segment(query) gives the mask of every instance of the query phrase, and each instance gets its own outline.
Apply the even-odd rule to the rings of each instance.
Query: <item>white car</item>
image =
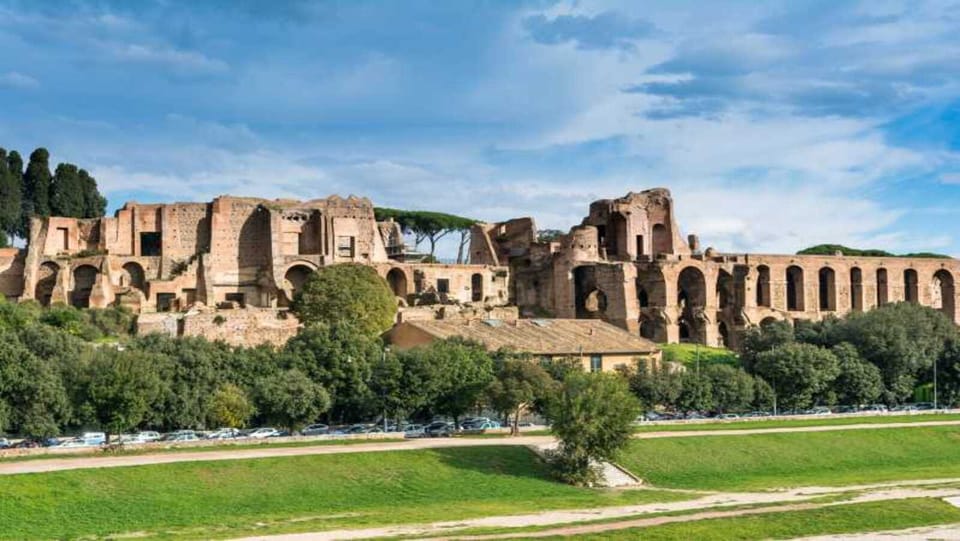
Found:
[[[139,442],[154,442],[158,441],[162,438],[161,434],[155,431],[141,431],[136,435]]]
[[[415,424],[413,425],[408,425],[404,428],[403,433],[405,438],[418,438],[423,436],[423,426]]]
[[[75,438],[64,442],[58,447],[67,448],[76,448],[91,447],[99,444],[89,442],[85,440],[79,438]]]
[[[259,439],[263,439],[271,437],[275,437],[279,435],[279,431],[273,428],[265,427],[263,428],[259,428],[248,434],[248,438]]]

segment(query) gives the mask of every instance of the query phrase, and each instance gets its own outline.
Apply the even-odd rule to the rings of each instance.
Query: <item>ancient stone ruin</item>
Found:
[[[676,222],[670,191],[660,188],[591,203],[588,216],[567,234],[541,241],[533,218],[473,226],[470,244],[470,265],[406,263],[403,235],[395,222],[377,222],[369,199],[332,197],[304,202],[221,196],[208,203],[126,204],[112,217],[85,219],[54,217],[33,220],[27,250],[0,249],[0,292],[11,300],[69,304],[79,307],[126,306],[138,314],[140,332],[158,331],[176,335],[200,335],[235,343],[282,342],[294,334],[299,323],[285,313],[294,295],[312,271],[327,265],[352,262],[373,266],[397,295],[401,320],[449,318],[507,319],[520,316],[601,319],[658,342],[692,341],[737,348],[739,333],[749,326],[774,320],[817,319],[904,300],[938,308],[956,322],[958,259],[732,254],[701,248],[695,235],[683,238]]]

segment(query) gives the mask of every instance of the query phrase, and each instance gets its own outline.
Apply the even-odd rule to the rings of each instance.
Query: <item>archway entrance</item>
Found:
[[[704,274],[696,267],[686,267],[680,274],[678,278],[678,294],[677,301],[679,316],[678,324],[679,328],[679,334],[681,341],[690,341],[705,344],[706,336],[706,331],[704,323],[704,309],[706,305],[706,286]]]
[[[50,262],[41,263],[38,273],[38,277],[35,288],[34,297],[42,306],[50,306],[51,298],[59,276],[60,268],[56,263]]]
[[[828,267],[822,267],[818,273],[819,299],[819,309],[822,311],[836,311],[836,283],[834,270]]]
[[[917,271],[913,269],[906,269],[904,272],[904,298],[906,302],[915,303],[919,302],[919,283]]]
[[[91,293],[99,272],[97,268],[90,265],[80,265],[73,270],[73,288],[71,296],[71,304],[78,308],[88,308]]]
[[[306,282],[314,271],[312,268],[306,265],[299,264],[290,267],[286,272],[284,276],[283,293],[281,297],[281,305],[289,306],[293,301],[297,293],[301,290]]]
[[[863,303],[864,299],[863,290],[863,283],[862,270],[857,267],[853,267],[850,271],[851,306],[851,309],[858,312],[863,311],[864,307]]]
[[[405,273],[400,268],[392,268],[387,274],[386,278],[391,290],[396,297],[406,298],[408,294],[407,287],[407,278]]]
[[[471,276],[471,298],[473,302],[480,302],[484,299],[483,284],[483,275],[479,273],[476,273]]]
[[[804,292],[804,280],[803,269],[797,266],[791,266],[786,269],[787,295],[787,309],[790,311],[805,311]]]
[[[138,263],[132,262],[127,262],[122,267],[122,272],[120,278],[120,285],[123,287],[128,287],[143,291],[145,290],[145,274],[143,268]]]
[[[934,274],[932,291],[935,301],[932,306],[941,310],[951,321],[956,322],[956,313],[955,308],[956,298],[954,278],[950,272],[942,268]]]

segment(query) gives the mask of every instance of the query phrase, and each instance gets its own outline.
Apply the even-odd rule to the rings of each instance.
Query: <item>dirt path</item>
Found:
[[[389,526],[385,527],[243,538],[237,541],[325,541],[367,539],[401,536],[448,536],[442,539],[467,539],[471,540],[543,537],[559,535],[575,535],[680,522],[813,508],[822,506],[921,497],[946,497],[960,495],[960,488],[938,488],[937,485],[957,483],[960,479],[953,478],[839,487],[814,487],[754,493],[713,493],[691,500],[674,502],[600,508],[547,511],[533,514],[500,516],[422,524]],[[534,526],[557,526],[540,532],[522,532],[487,535],[457,536],[457,531],[478,528],[516,528]],[[833,504],[809,502],[812,498],[861,490],[863,493],[846,501]],[[689,512],[699,510],[704,511],[680,516],[639,518],[636,516],[674,512]],[[577,524],[573,523],[614,519],[614,522],[598,524]],[[755,505],[760,507],[748,509],[724,509],[743,505]]]
[[[365,452],[411,450],[439,448],[514,445],[531,446],[547,445],[554,441],[553,436],[522,436],[513,438],[453,438],[419,439],[396,442],[344,445],[324,445],[297,447],[265,447],[252,449],[225,449],[217,451],[183,451],[147,454],[108,456],[79,456],[0,462],[0,475],[47,472],[77,469],[118,467],[198,461],[213,461]],[[813,432],[960,425],[960,421],[933,421],[926,422],[874,424],[830,425],[820,426],[717,430],[667,431],[638,433],[633,437],[640,439],[722,436],[733,436],[774,433]]]
[[[960,540],[960,524],[946,525],[867,533],[855,534],[833,535],[798,538],[793,541],[836,541],[859,540],[882,541],[917,541],[946,540],[955,541]]]

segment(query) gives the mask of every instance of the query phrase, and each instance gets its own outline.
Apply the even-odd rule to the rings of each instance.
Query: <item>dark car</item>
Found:
[[[424,435],[431,437],[451,437],[456,431],[455,427],[453,423],[445,422],[435,422],[428,425],[424,428]]]
[[[325,424],[321,424],[313,424],[306,427],[301,431],[302,435],[306,436],[325,435],[329,433],[329,426]]]

